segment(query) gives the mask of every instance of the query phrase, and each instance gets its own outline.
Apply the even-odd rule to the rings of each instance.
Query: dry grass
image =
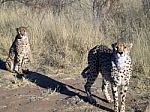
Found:
[[[112,43],[116,41],[119,36],[126,38],[127,41],[133,42],[133,48],[131,54],[133,60],[134,70],[133,76],[131,80],[129,91],[133,94],[138,95],[143,97],[144,94],[148,94],[149,97],[150,89],[150,47],[150,7],[149,0],[120,0],[120,3],[113,6],[111,11],[104,13],[103,18],[93,18],[92,4],[90,0],[80,0],[80,2],[76,2],[70,5],[66,5],[59,14],[54,14],[52,10],[47,7],[38,9],[39,8],[29,7],[21,3],[15,2],[8,2],[0,5],[0,60],[6,60],[9,49],[16,35],[15,27],[24,26],[28,26],[30,36],[30,40],[32,52],[32,70],[40,73],[43,72],[43,74],[51,74],[51,76],[55,74],[62,75],[63,77],[72,78],[79,75],[86,65],[87,63],[87,59],[88,51],[96,45],[104,44],[110,47]],[[15,88],[28,85],[34,85],[27,80],[14,84],[14,76],[10,73],[5,73],[0,72],[0,87]],[[55,89],[53,92],[50,88],[42,91],[42,97],[37,97],[35,96],[29,98],[34,101],[47,96],[56,94]],[[87,103],[78,108],[84,111],[93,111],[92,106]],[[69,111],[73,109],[72,107],[69,107]],[[149,112],[149,105],[146,112]],[[145,102],[144,98],[141,102]],[[147,97],[146,100],[149,102]],[[146,106],[144,104],[144,109]],[[138,106],[133,108],[138,108]],[[138,98],[139,100],[142,98]]]
[[[36,70],[44,72],[51,73],[60,69],[64,71],[69,71],[65,73],[75,72],[79,73],[85,67],[87,56],[88,50],[98,44],[105,44],[110,46],[113,41],[114,43],[119,36],[124,37],[128,40],[134,42],[134,47],[132,51],[132,55],[134,62],[134,71],[142,76],[149,76],[150,74],[149,66],[150,62],[150,40],[148,36],[150,35],[149,18],[148,11],[143,6],[141,0],[123,0],[118,6],[114,6],[110,12],[106,14],[102,20],[97,20],[93,23],[92,10],[92,5],[90,0],[81,0],[80,7],[77,2],[71,6],[66,6],[63,10],[59,15],[54,15],[50,9],[35,9],[28,7],[23,4],[17,3],[10,3],[9,8],[7,3],[1,5],[0,10],[0,39],[1,37],[0,46],[0,59],[6,59],[9,48],[16,34],[15,28],[21,26],[28,26],[30,33],[30,41],[33,55],[32,68]]]

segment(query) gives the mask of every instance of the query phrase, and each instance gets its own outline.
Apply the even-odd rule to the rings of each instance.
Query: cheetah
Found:
[[[31,54],[29,41],[28,36],[27,27],[26,27],[20,26],[22,27],[16,28],[17,34],[15,39],[11,46],[9,51],[8,58],[6,60],[5,66],[7,70],[11,72],[15,72],[19,74],[23,74],[21,73],[26,72],[29,70],[30,54]]]
[[[132,74],[132,66],[131,59],[129,54],[131,49],[133,45],[132,43],[128,43],[124,41],[122,40],[124,39],[118,39],[118,40],[116,43],[112,44],[112,49],[111,49],[104,45],[99,45],[90,50],[88,56],[88,65],[83,71],[81,74],[83,77],[84,78],[86,78],[86,83],[84,86],[87,96],[90,102],[96,101],[92,98],[91,91],[91,87],[92,85],[95,81],[98,76],[99,72],[102,74],[102,90],[104,94],[104,95],[109,103],[114,102],[114,111],[117,112],[125,112],[125,103],[126,93],[128,88],[129,82],[129,80]],[[121,88],[120,94],[121,98],[121,105],[119,110],[119,103],[118,99],[119,95],[118,92],[120,86]],[[113,100],[109,94],[108,88],[111,83],[111,87],[113,95]]]

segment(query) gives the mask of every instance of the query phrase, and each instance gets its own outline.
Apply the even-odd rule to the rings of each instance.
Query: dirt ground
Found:
[[[92,88],[92,90],[93,96],[96,101],[95,105],[91,103],[87,100],[84,90],[83,86],[85,82],[81,75],[79,74],[73,77],[64,77],[64,76],[60,74],[52,75],[47,75],[31,71],[30,72],[29,74],[25,75],[25,79],[23,81],[19,80],[15,81],[13,74],[7,71],[3,70],[1,66],[0,73],[0,112],[112,112],[113,110],[113,103],[111,104],[107,103],[103,94],[101,90],[101,78],[99,77],[96,81]],[[127,112],[144,112],[145,109],[150,99],[150,95],[148,94],[147,94],[143,97],[140,96],[136,94],[130,88],[129,91],[127,95],[127,102],[126,100],[127,108]]]

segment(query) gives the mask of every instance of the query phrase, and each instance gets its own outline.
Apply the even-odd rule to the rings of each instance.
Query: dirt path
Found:
[[[104,100],[101,96],[100,92],[97,90],[95,85],[93,89],[95,92],[92,93],[96,93],[100,95],[99,97],[95,95],[95,99],[100,103],[104,105],[96,104],[98,105],[91,104],[88,102],[85,96],[84,89],[83,90],[84,81],[80,79],[82,78],[80,77],[70,78],[66,78],[66,79],[59,76],[55,77],[56,78],[51,78],[42,74],[34,72],[31,72],[29,76],[25,76],[29,81],[29,83],[22,81],[24,82],[18,82],[15,84],[12,83],[13,77],[9,78],[7,77],[3,78],[4,81],[0,80],[2,81],[3,85],[1,83],[0,94],[0,112],[66,112],[93,111],[100,111],[111,110],[111,105],[104,102],[102,101]],[[9,74],[5,71],[1,70],[1,74]],[[7,84],[3,84],[6,83],[7,81]],[[16,86],[11,86],[14,85]]]
[[[113,104],[109,104],[105,102],[105,99],[100,88],[101,84],[99,83],[101,79],[99,77],[93,86],[92,91],[93,95],[97,102],[97,104],[91,104],[87,99],[83,88],[84,82],[83,78],[81,76],[77,76],[73,78],[65,78],[61,75],[54,76],[47,76],[43,74],[35,72],[30,72],[29,75],[26,75],[26,78],[23,82],[19,81],[16,83],[14,83],[14,77],[8,72],[4,70],[0,70],[0,78],[1,76],[0,83],[0,112],[111,112],[113,108]],[[135,109],[132,109],[132,105],[134,107],[136,97],[132,94],[128,94],[127,97],[128,95],[127,101],[128,109],[133,110],[132,112],[143,112],[141,111],[135,111]]]

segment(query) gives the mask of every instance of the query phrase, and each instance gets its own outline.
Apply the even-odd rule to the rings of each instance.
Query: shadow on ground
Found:
[[[30,71],[29,70],[28,74],[25,74],[25,78],[34,83],[38,86],[44,88],[53,90],[61,94],[62,94],[66,95],[70,97],[77,96],[82,100],[85,102],[87,102],[94,106],[95,106],[103,110],[105,110],[111,112],[112,110],[95,102],[96,103],[89,102],[87,99],[87,97],[81,95],[77,92],[76,92],[69,90],[69,88],[73,90],[79,91],[80,92],[85,93],[84,91],[73,87],[73,86],[68,85],[53,79],[49,77],[39,73]],[[96,97],[103,101],[105,101],[105,100],[94,95],[94,97]]]
[[[0,69],[6,70],[5,67],[5,62],[4,61],[0,59]]]

